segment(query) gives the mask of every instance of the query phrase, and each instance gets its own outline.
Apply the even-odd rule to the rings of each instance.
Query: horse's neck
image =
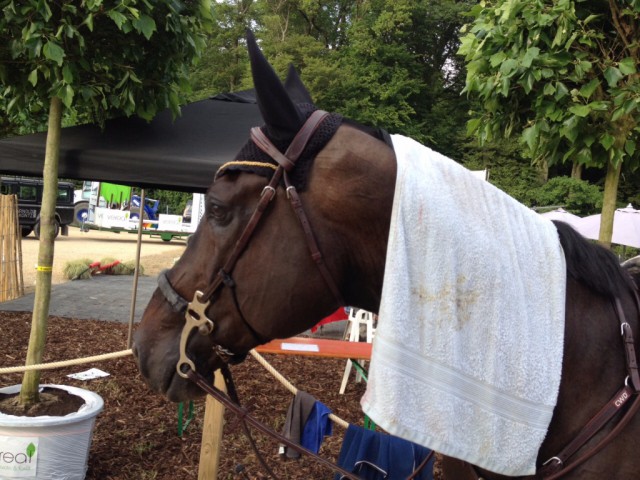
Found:
[[[383,143],[351,127],[341,127],[323,153],[322,158],[316,159],[321,167],[317,174],[323,177],[316,196],[324,205],[324,215],[329,221],[331,233],[341,251],[341,263],[340,268],[343,273],[343,296],[349,305],[376,312],[379,306],[382,289],[386,252],[395,185],[396,167],[395,156],[392,150]]]

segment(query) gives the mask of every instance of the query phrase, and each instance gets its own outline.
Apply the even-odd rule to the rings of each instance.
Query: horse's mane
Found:
[[[616,256],[609,250],[587,240],[566,223],[561,221],[553,221],[558,231],[560,243],[564,251],[568,275],[599,293],[612,298],[620,295],[622,291],[628,290],[635,291],[637,287],[630,276],[620,265]]]

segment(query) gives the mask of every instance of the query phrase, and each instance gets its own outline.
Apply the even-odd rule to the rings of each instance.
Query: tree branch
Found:
[[[619,36],[624,44],[626,49],[632,54],[633,53],[631,47],[630,43],[627,37],[627,33],[620,22],[620,13],[617,5],[615,0],[609,0],[609,4],[611,13],[612,20],[615,28]]]

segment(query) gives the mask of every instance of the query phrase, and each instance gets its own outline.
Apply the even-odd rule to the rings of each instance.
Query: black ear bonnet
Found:
[[[295,136],[309,117],[317,108],[313,103],[310,95],[294,68],[290,66],[284,85],[280,80],[260,49],[252,31],[247,31],[247,43],[257,103],[265,124],[261,130],[280,152],[284,153]],[[291,181],[297,190],[304,190],[313,159],[326,145],[338,129],[342,122],[342,115],[330,114],[316,130],[289,175]],[[249,172],[271,177],[274,170],[268,166],[262,166],[258,163],[276,165],[275,161],[256,146],[250,139],[236,156],[234,161],[224,165],[217,173],[216,178],[233,171]]]
[[[322,123],[314,133],[296,164],[295,168],[289,173],[291,181],[298,191],[303,191],[306,187],[309,172],[314,158],[326,145],[336,132],[342,123],[342,116],[338,114],[330,114]],[[268,163],[277,166],[276,162],[268,155],[258,148],[253,141],[249,140],[235,157],[235,161]],[[231,163],[219,172],[218,177],[228,172],[238,171],[254,173],[269,178],[273,175],[273,169],[242,163]],[[288,147],[291,139],[287,141],[277,140],[270,136],[268,128],[263,125],[262,130],[279,150],[284,153]],[[306,119],[317,109],[313,104],[298,104]]]

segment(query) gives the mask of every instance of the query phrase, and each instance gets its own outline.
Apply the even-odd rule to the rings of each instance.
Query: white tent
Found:
[[[557,208],[557,209],[547,212],[540,214],[543,216],[551,220],[557,220],[562,221],[568,224],[574,228],[574,229],[578,230],[578,224],[581,224],[582,218],[565,210],[561,208]]]
[[[615,210],[613,228],[612,243],[639,248],[640,248],[640,210],[634,209],[630,203],[627,207]],[[586,238],[597,240],[599,236],[601,214],[583,217],[575,228]]]

